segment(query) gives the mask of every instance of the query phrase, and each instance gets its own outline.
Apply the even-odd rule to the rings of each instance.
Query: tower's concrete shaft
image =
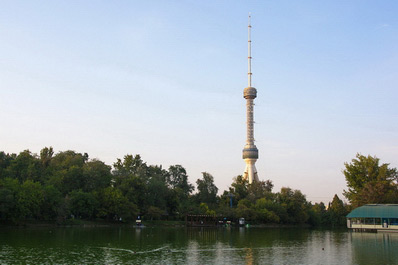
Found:
[[[243,150],[243,158],[246,164],[246,166],[243,177],[248,180],[250,184],[254,181],[258,181],[258,176],[257,171],[255,167],[255,163],[258,158],[258,150],[254,143],[254,131],[253,108],[254,104],[253,101],[256,96],[256,89],[253,87],[248,87],[244,89],[244,98],[246,99],[247,129],[247,135],[246,144]]]
[[[243,175],[244,179],[248,179],[250,185],[254,181],[259,181],[257,171],[255,167],[255,163],[258,158],[258,150],[254,143],[254,123],[253,114],[254,100],[257,96],[257,92],[255,88],[251,86],[251,75],[252,77],[251,68],[251,30],[250,17],[249,15],[248,36],[248,87],[245,88],[243,95],[246,100],[246,107],[247,123],[246,121],[247,129],[247,135],[246,144],[243,150],[243,158],[246,164],[246,167]]]

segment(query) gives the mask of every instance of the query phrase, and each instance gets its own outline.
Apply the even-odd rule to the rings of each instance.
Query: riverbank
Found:
[[[17,224],[9,223],[0,223],[0,227],[111,227],[122,226],[120,227],[127,226],[135,226],[135,223],[111,222],[100,220],[86,220],[75,219],[71,220],[68,220],[62,223],[52,222],[38,222],[28,221],[21,223]],[[167,227],[180,227],[185,226],[185,221],[174,221],[152,220],[143,221],[143,225],[146,227],[162,226]]]
[[[68,220],[64,223],[48,222],[35,222],[29,221],[22,223],[18,224],[6,223],[0,223],[0,227],[38,227],[85,227],[89,228],[102,227],[134,227],[136,223],[110,222],[99,220],[83,220],[76,219],[72,220]],[[181,221],[175,220],[171,221],[167,220],[145,220],[143,223],[144,227],[186,227],[185,221]],[[310,228],[314,226],[307,224],[250,224],[249,222],[248,226],[254,228]],[[332,228],[330,227],[324,227],[327,228]]]

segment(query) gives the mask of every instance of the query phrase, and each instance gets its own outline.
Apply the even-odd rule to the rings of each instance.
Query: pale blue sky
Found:
[[[397,76],[398,60],[398,1],[204,1],[1,1],[0,14],[0,150],[17,153],[25,149],[38,153],[44,146],[53,146],[56,151],[71,150],[89,153],[91,158],[98,158],[110,164],[127,154],[139,154],[150,164],[161,164],[166,168],[173,164],[181,164],[186,168],[193,184],[203,171],[211,172],[221,192],[229,186],[233,177],[242,174],[245,165],[240,155],[245,143],[245,101],[241,95],[247,83],[247,14],[252,11],[253,69],[253,83],[258,91],[255,110],[255,136],[260,153],[257,164],[260,180],[272,179],[276,192],[283,186],[299,189],[313,202],[330,201],[335,193],[341,196],[345,181],[342,171],[344,162],[352,160],[357,152],[376,156],[397,168],[398,138]]]

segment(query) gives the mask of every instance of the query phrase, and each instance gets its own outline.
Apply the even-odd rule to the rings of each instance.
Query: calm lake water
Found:
[[[344,230],[323,230],[299,228],[158,228],[132,228],[124,227],[94,228],[75,227],[71,228],[0,228],[0,264],[227,264],[231,265],[236,264],[398,264],[398,233],[355,233]]]

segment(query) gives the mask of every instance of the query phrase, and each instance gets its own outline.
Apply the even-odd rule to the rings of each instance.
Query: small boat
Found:
[[[136,226],[139,226],[137,227],[142,226],[143,226],[142,221],[140,216],[138,216],[136,220]]]

